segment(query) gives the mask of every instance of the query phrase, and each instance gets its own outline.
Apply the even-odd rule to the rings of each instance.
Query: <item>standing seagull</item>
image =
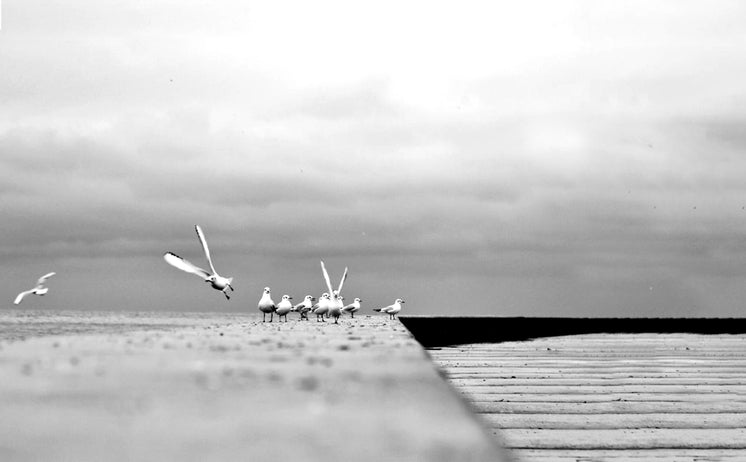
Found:
[[[402,299],[396,299],[395,303],[386,307],[380,308],[375,308],[374,311],[379,312],[385,313],[389,314],[390,319],[394,319],[396,314],[400,312],[402,308],[401,304],[406,302]]]
[[[228,278],[218,275],[213,265],[205,237],[199,225],[195,225],[195,229],[212,272],[212,274],[203,269],[180,257],[171,252],[165,253],[163,258],[166,262],[180,270],[197,275],[203,278],[205,282],[209,282],[214,289],[222,291],[227,299],[231,299],[226,289],[234,290],[232,285],[233,277]]]
[[[308,313],[313,307],[313,302],[316,298],[310,295],[306,295],[303,301],[293,307],[293,311],[298,311],[302,319],[308,320]]]
[[[281,321],[283,316],[285,317],[285,322],[287,322],[287,315],[293,308],[293,304],[289,301],[293,298],[288,295],[283,295],[281,302],[277,305],[276,312],[278,314],[279,322]]]
[[[338,324],[338,320],[342,313],[343,301],[343,297],[338,295],[336,302],[330,302],[328,314],[331,318],[332,316],[335,320],[335,324]]]
[[[43,285],[47,279],[48,279],[57,273],[51,272],[46,274],[38,279],[35,287],[29,290],[19,293],[15,299],[14,304],[18,305],[26,295],[32,294],[37,295],[43,296],[47,293],[49,289]]]
[[[265,286],[262,297],[259,302],[258,305],[259,310],[263,312],[263,322],[266,322],[266,314],[269,313],[271,314],[270,322],[272,322],[274,312],[276,308],[275,304],[271,298],[270,288]]]
[[[354,319],[354,313],[360,310],[361,308],[360,302],[363,301],[359,298],[355,298],[352,304],[347,305],[342,308],[342,312],[350,313],[352,319],[353,317]]]
[[[328,312],[329,308],[330,301],[328,293],[323,293],[318,302],[313,308],[313,313],[317,315],[317,322],[319,322],[319,318],[323,322],[325,322],[324,315]]]

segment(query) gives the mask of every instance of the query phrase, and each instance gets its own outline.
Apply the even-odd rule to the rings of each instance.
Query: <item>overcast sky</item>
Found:
[[[343,295],[363,298],[370,309],[404,297],[408,313],[618,316],[741,316],[746,308],[746,8],[744,1],[496,1],[420,2],[129,0],[4,0],[0,33],[0,300],[9,309],[16,294],[48,271],[57,271],[48,296],[26,299],[23,309],[255,310],[263,286],[271,286],[276,301],[286,292],[297,299],[325,291],[318,261],[324,258],[334,280],[351,267]],[[161,255],[168,250],[206,266],[193,226],[203,226],[219,273],[235,277],[235,297],[229,302],[197,278],[166,265]]]

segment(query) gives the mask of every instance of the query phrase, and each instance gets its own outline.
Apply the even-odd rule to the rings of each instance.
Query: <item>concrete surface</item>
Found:
[[[480,416],[518,457],[525,461],[550,462],[688,462],[703,461],[746,462],[746,335],[651,334],[599,334],[544,338],[531,341],[463,345],[431,349],[429,353]]]
[[[334,323],[300,322],[295,315],[286,323],[262,323],[258,312],[244,315],[228,314],[40,313],[19,310],[0,312],[0,460],[5,461],[265,461],[494,461],[503,459],[494,441],[438,373],[423,350],[400,323],[382,317],[360,316]]]

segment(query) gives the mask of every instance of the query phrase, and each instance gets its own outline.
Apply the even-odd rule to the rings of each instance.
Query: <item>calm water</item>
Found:
[[[52,335],[68,335],[128,332],[138,330],[168,330],[188,326],[201,326],[246,320],[250,319],[250,315],[231,313],[180,313],[158,312],[104,312],[58,311],[10,310],[0,312],[0,341],[12,341]]]

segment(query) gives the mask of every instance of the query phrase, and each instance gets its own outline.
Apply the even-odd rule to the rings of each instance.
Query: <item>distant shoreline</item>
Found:
[[[424,347],[432,347],[473,343],[493,343],[526,340],[543,337],[600,333],[649,333],[653,334],[676,333],[709,334],[739,334],[746,333],[746,318],[632,318],[604,317],[592,318],[570,317],[511,317],[489,316],[402,316],[401,321]]]

